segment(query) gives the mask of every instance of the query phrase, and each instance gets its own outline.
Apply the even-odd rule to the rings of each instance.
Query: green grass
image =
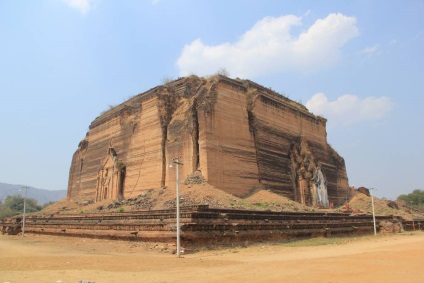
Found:
[[[266,202],[264,203],[255,203],[254,206],[255,206],[262,209],[266,209],[271,205],[273,204]]]
[[[307,239],[295,240],[291,242],[283,243],[279,244],[282,246],[291,247],[299,247],[306,246],[304,247],[313,246],[336,245],[346,244],[347,243],[357,238],[350,238],[346,237],[334,238],[318,237],[316,238],[311,238]]]

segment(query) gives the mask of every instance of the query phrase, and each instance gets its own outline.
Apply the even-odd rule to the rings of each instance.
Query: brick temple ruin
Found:
[[[167,168],[174,158],[179,157],[181,182],[198,178],[209,183],[190,188],[197,191],[211,186],[244,199],[265,189],[307,205],[323,207],[338,205],[351,198],[344,161],[326,141],[326,119],[311,114],[304,106],[249,80],[231,79],[218,75],[209,78],[189,77],[181,78],[138,95],[102,114],[93,121],[86,136],[80,143],[73,157],[70,172],[67,202],[61,203],[55,212],[27,215],[25,222],[20,215],[0,221],[0,227],[3,234],[17,235],[25,227],[25,232],[67,236],[121,239],[170,243],[175,242],[177,227],[177,211],[172,202],[162,207],[115,211],[104,209],[102,201],[93,213],[66,208],[72,201],[78,205],[112,199],[111,205],[120,205],[128,201],[143,200],[147,192],[156,192],[158,196],[165,192],[167,187],[174,188],[176,173]],[[406,220],[401,217],[388,215],[373,217],[369,214],[343,213],[330,211],[310,212],[277,210],[239,209],[195,203],[181,207],[180,216],[181,242],[186,248],[212,244],[230,244],[269,240],[289,240],[295,238],[373,233],[375,227],[378,232],[391,233],[406,230],[423,230],[424,220]]]
[[[327,208],[330,204],[339,205],[346,199],[349,191],[344,159],[327,143],[326,119],[312,114],[301,104],[249,80],[233,79],[217,75],[212,77],[204,78],[193,76],[181,78],[144,92],[103,113],[92,122],[86,136],[79,144],[71,163],[67,199],[73,201],[100,201],[106,199],[125,199],[137,196],[146,190],[160,189],[166,186],[175,187],[175,175],[167,166],[178,156],[181,163],[180,176],[182,183],[189,175],[200,174],[212,186],[239,197],[244,197],[260,189],[267,189],[306,205],[316,205]]]

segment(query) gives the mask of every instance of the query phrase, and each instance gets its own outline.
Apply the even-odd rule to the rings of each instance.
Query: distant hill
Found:
[[[67,191],[65,190],[52,190],[40,189],[29,186],[27,192],[27,197],[30,198],[36,199],[40,205],[44,204],[51,201],[57,201],[62,199],[66,197]],[[0,183],[0,200],[3,201],[10,195],[14,195],[19,194],[23,195],[24,192],[19,191],[24,185],[16,185],[12,184]]]

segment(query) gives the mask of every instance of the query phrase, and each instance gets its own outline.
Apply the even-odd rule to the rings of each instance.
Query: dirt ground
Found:
[[[200,251],[178,258],[172,254],[159,251],[160,245],[135,242],[34,235],[26,234],[24,238],[17,236],[0,235],[0,283],[9,282],[94,282],[98,283],[109,282],[286,282],[424,282],[424,232],[406,233],[387,236],[381,235],[356,238],[342,238],[318,240],[310,240],[313,246],[300,242],[285,244],[258,244],[249,246]]]

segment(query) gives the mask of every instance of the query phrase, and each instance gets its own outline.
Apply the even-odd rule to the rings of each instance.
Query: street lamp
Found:
[[[24,198],[23,215],[22,233],[22,237],[24,237],[25,229],[25,225],[26,209],[26,203],[27,187],[25,186],[21,188],[24,189],[25,189]]]
[[[184,164],[180,163],[179,158],[174,158],[169,166],[171,169],[173,166],[173,164],[176,164],[176,212],[176,216],[177,224],[176,222],[177,234],[177,257],[180,257],[181,248],[180,247],[180,206],[179,187],[179,165],[183,165]]]
[[[376,189],[372,188],[370,188],[369,191],[370,191],[372,206],[373,221],[374,231],[374,236],[376,236],[377,235],[376,228],[375,211],[374,208],[374,204],[372,191]]]

